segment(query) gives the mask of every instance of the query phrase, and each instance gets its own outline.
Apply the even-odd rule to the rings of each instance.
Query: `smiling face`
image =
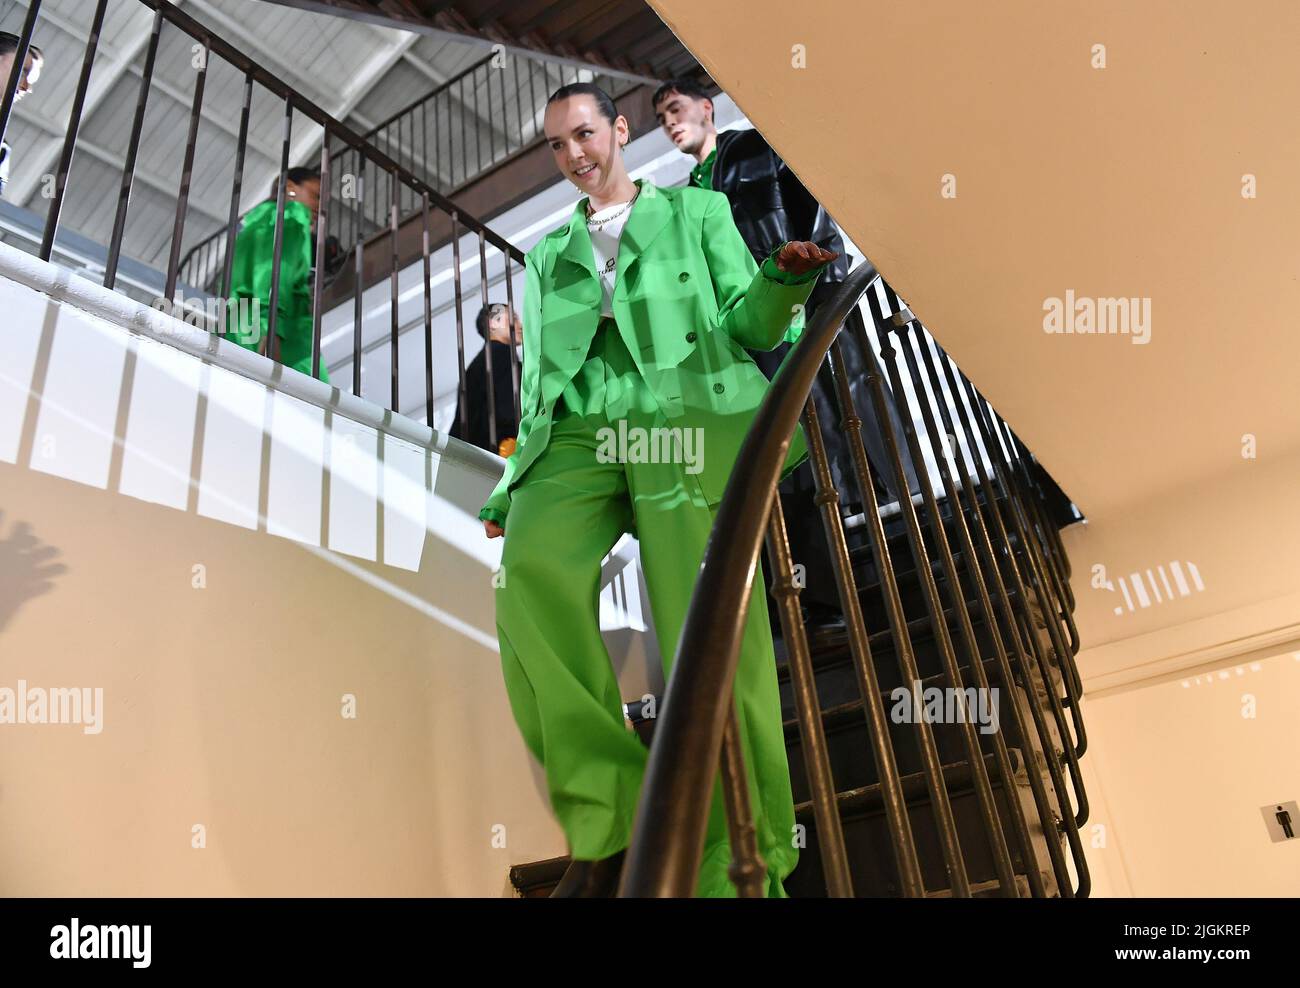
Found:
[[[673,91],[667,94],[656,107],[656,117],[665,133],[678,149],[687,154],[696,156],[712,128],[712,101],[705,99],[697,100]]]
[[[602,116],[593,97],[586,94],[578,94],[549,104],[545,112],[544,130],[558,170],[582,192],[599,197],[615,189],[625,180],[627,175],[620,148],[628,139],[628,122],[620,113],[612,123]]]

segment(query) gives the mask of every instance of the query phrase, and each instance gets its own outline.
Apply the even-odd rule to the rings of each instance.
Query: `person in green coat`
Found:
[[[769,383],[743,348],[771,350],[782,340],[823,266],[837,256],[809,243],[784,243],[758,266],[741,238],[724,195],[695,187],[663,188],[629,177],[622,157],[629,126],[606,93],[588,82],[557,89],[548,102],[543,125],[559,172],[584,193],[568,221],[527,252],[523,318],[525,327],[520,426],[515,449],[480,515],[489,538],[504,536],[501,570],[495,575],[497,631],[508,699],[526,745],[545,768],[549,800],[568,841],[573,860],[553,895],[594,896],[614,894],[630,837],[648,753],[625,723],[618,682],[599,631],[598,606],[602,561],[625,531],[637,535],[652,615],[667,677],[720,499],[747,431]],[[767,895],[785,897],[782,881],[797,863],[794,815],[765,589],[754,583],[735,683],[735,703],[760,851],[768,870]],[[726,820],[716,784],[696,895],[733,897]],[[786,475],[808,455],[801,428],[792,438],[782,472]]]
[[[279,362],[310,376],[312,361],[314,228],[319,207],[320,183],[319,173],[307,168],[293,168],[287,174],[280,267],[277,326]],[[267,355],[278,187],[278,179],[273,184],[271,197],[246,213],[235,243],[232,272],[228,336],[242,347]],[[320,381],[330,381],[323,362],[319,374]]]

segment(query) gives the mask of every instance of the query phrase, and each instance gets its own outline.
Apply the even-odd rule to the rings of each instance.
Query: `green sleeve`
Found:
[[[540,378],[539,371],[541,319],[541,280],[538,268],[541,258],[540,245],[526,255],[525,266],[526,271],[522,318],[524,341],[524,354],[520,395],[522,415],[514,450],[506,460],[503,474],[479,515],[479,519],[492,520],[504,528],[510,505],[509,485],[516,472],[520,456],[525,446],[540,399]]]
[[[287,200],[285,208],[277,305],[279,312],[277,320],[277,336],[283,338],[301,329],[296,323],[301,319],[304,302],[310,319],[312,234],[310,209],[300,202]],[[270,281],[267,285],[267,304],[269,305]],[[273,229],[271,254],[273,258]]]
[[[810,283],[815,285],[821,274],[826,262],[818,267],[799,275],[784,271],[778,267],[775,259],[786,244],[782,243],[763,262],[760,269],[765,277],[784,285],[804,285]],[[802,335],[805,326],[804,311],[802,307],[796,312],[781,342],[796,343]]]
[[[734,222],[728,200],[720,193],[711,193],[702,224],[702,247],[708,264],[719,309],[720,328],[744,347],[766,351],[774,349],[788,333],[793,317],[800,312],[814,286],[815,277],[787,284],[784,279],[794,277],[778,271],[782,278],[771,277],[758,267]],[[769,257],[763,266],[776,266]]]

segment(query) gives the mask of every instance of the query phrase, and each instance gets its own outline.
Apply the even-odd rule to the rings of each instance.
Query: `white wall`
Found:
[[[566,853],[563,837],[548,813],[542,775],[518,736],[502,685],[490,581],[501,543],[485,539],[476,513],[497,479],[501,461],[242,351],[214,340],[0,244],[0,617],[0,689],[102,688],[102,725],[0,723],[0,895],[501,895],[509,866]],[[629,541],[607,563],[602,623],[628,699],[641,697],[660,661],[640,591],[635,544]],[[626,570],[630,601],[615,600],[612,581]],[[192,848],[194,826],[205,827],[206,847]],[[356,718],[342,716],[348,694],[355,698]]]

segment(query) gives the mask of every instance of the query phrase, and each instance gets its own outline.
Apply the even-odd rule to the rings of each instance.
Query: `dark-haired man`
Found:
[[[785,241],[811,241],[840,256],[823,270],[804,308],[779,346],[772,351],[750,353],[769,379],[774,378],[791,345],[821,303],[827,300],[848,273],[848,257],[834,221],[758,131],[752,129],[716,131],[712,98],[694,78],[678,78],[661,85],[652,98],[656,118],[673,144],[698,162],[691,172],[690,184],[724,193],[730,202],[735,223],[752,254],[760,261]],[[838,609],[838,597],[818,511],[809,496],[814,487],[812,461],[807,462],[780,486],[794,561],[805,566],[806,584],[802,596],[814,620],[831,619]],[[834,484],[843,504],[859,501],[851,457],[838,423],[839,414],[830,370],[824,362],[810,394],[816,404]],[[866,391],[867,361],[874,361],[874,354],[863,355],[847,333],[840,342],[851,393],[861,416],[866,450],[891,498],[899,496]],[[910,482],[916,484],[910,466],[904,458]]]
[[[32,91],[41,73],[44,62],[43,52],[36,45],[29,45],[22,71],[13,97],[16,104]],[[21,41],[18,36],[5,32],[0,32],[0,85],[7,85]],[[0,144],[0,196],[4,195],[4,189],[8,182],[11,157],[11,150],[8,143]]]
[[[513,452],[518,432],[518,419],[515,408],[511,348],[522,343],[522,324],[518,314],[502,303],[492,303],[480,309],[476,321],[476,329],[485,342],[483,348],[465,370],[465,406],[459,404],[449,435],[505,457]],[[489,398],[487,356],[491,347],[492,379],[492,394]],[[488,410],[495,407],[495,437],[492,433]],[[462,427],[462,413],[467,425]]]

